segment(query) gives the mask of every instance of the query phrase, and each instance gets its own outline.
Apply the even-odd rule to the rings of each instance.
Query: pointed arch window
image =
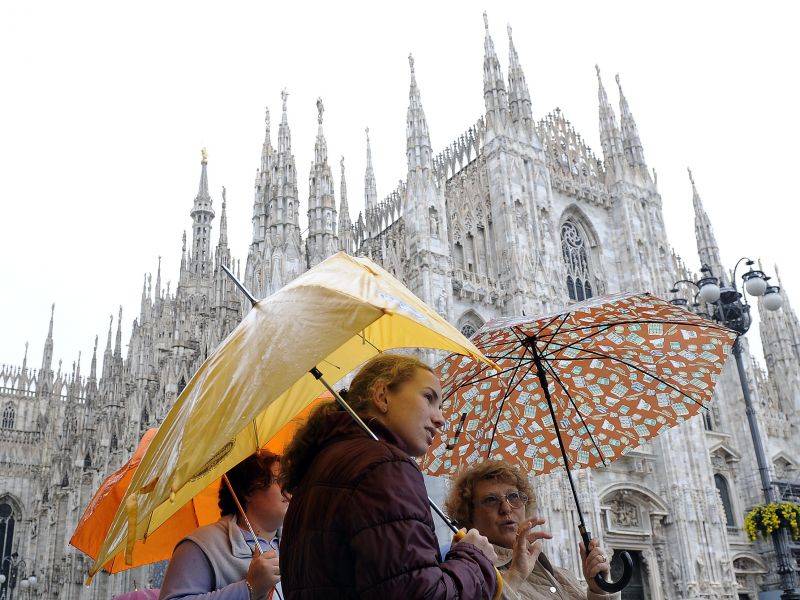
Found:
[[[469,311],[461,317],[458,322],[458,329],[465,337],[469,338],[477,332],[477,331],[484,323],[483,319],[472,311]]]
[[[2,429],[14,429],[15,423],[15,409],[14,405],[9,402],[5,406],[3,410],[2,419]]]
[[[734,527],[735,525],[729,489],[726,479],[721,474],[714,474],[714,481],[722,503],[725,515],[726,523],[727,527]]]
[[[586,237],[580,226],[573,219],[568,219],[561,225],[561,236],[562,256],[566,269],[566,286],[569,299],[575,301],[581,301],[591,298],[597,293],[598,287],[592,269],[590,257],[590,250],[586,242]]]

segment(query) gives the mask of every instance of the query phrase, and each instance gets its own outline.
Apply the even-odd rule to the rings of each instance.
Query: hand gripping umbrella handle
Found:
[[[615,593],[620,591],[627,586],[633,573],[633,562],[631,556],[627,551],[623,551],[620,555],[623,565],[623,572],[621,578],[615,582],[608,581],[599,573],[595,575],[594,580],[597,585],[603,590],[608,593]],[[587,553],[592,539],[591,533],[581,526],[579,528]]]

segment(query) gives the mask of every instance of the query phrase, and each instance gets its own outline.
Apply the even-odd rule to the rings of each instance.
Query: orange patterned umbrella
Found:
[[[737,334],[647,293],[597,298],[571,306],[568,310],[538,318],[514,317],[495,320],[482,327],[470,340],[499,367],[498,371],[464,356],[449,355],[436,369],[442,381],[446,420],[453,435],[432,446],[423,460],[423,468],[429,475],[452,475],[472,464],[488,458],[505,460],[537,475],[566,466],[580,518],[582,535],[588,548],[588,541],[570,469],[605,465],[658,434],[696,414],[711,400],[713,389]]]

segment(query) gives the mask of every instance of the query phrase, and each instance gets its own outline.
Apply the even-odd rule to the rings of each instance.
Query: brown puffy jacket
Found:
[[[471,544],[457,543],[442,562],[422,475],[415,461],[408,456],[399,440],[377,423],[370,423],[381,441],[371,440],[345,412],[329,415],[329,427],[318,442],[321,449],[294,493],[285,518],[280,549],[280,566],[285,600],[372,598],[381,600],[440,599],[489,600],[495,596],[497,581],[494,567],[484,554]]]

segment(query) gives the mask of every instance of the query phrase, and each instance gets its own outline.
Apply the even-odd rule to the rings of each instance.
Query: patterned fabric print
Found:
[[[466,357],[451,355],[436,368],[443,386],[447,432],[423,459],[423,470],[430,475],[452,475],[462,467],[486,458],[494,430],[491,457],[515,463],[536,475],[564,467],[550,410],[540,385],[531,349],[523,344],[530,335],[542,360],[554,409],[571,468],[593,467],[611,462],[659,433],[688,419],[707,404],[737,334],[649,294],[602,297],[571,306],[569,311],[538,318],[509,318],[489,322],[471,340],[500,367],[499,373]]]

